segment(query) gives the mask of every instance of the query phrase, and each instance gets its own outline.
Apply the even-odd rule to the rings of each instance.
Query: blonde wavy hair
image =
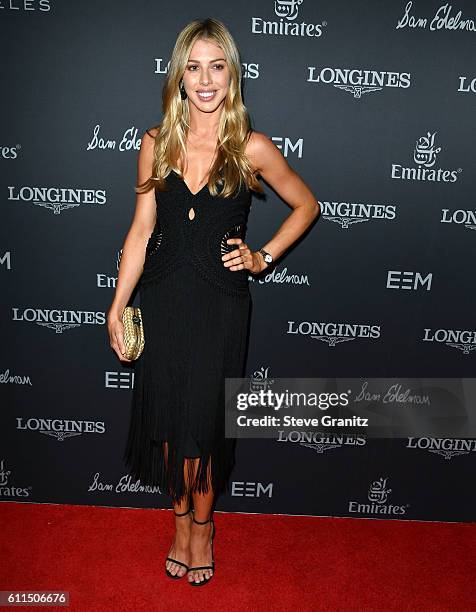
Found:
[[[162,103],[163,119],[157,127],[158,131],[155,140],[153,170],[150,178],[135,188],[136,193],[144,193],[154,188],[160,191],[167,189],[165,179],[172,170],[183,176],[182,171],[178,166],[178,159],[186,159],[186,139],[189,127],[189,101],[181,99],[179,88],[194,43],[201,38],[215,43],[222,49],[230,71],[230,84],[224,101],[217,134],[217,153],[209,174],[208,187],[213,196],[230,197],[243,182],[251,189],[260,193],[264,192],[245,154],[245,148],[252,131],[248,112],[243,102],[241,90],[242,81],[241,62],[238,49],[227,27],[221,22],[212,18],[191,21],[178,35],[173,51],[168,72],[162,92]]]

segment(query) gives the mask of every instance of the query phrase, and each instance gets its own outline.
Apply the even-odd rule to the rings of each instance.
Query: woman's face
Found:
[[[230,79],[230,71],[222,49],[213,42],[206,40],[197,40],[192,47],[186,69],[183,75],[183,82],[190,104],[194,105],[200,111],[209,113],[215,111],[223,102],[228,90]]]

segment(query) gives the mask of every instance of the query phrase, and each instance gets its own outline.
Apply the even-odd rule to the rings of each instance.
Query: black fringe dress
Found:
[[[211,486],[216,493],[228,489],[228,481],[234,462],[235,439],[225,438],[225,377],[244,377],[251,302],[247,269],[232,271],[223,266],[221,256],[237,247],[226,243],[227,238],[240,237],[245,241],[246,227],[251,201],[251,192],[243,183],[231,198],[212,197],[206,185],[194,195],[179,175],[172,170],[166,179],[167,191],[156,190],[157,222],[147,245],[143,272],[138,283],[146,346],[135,364],[135,376],[128,439],[123,457],[131,475],[146,485],[157,486],[176,503],[185,492],[184,457],[199,457],[198,469],[193,480],[193,462],[188,462],[191,489],[201,492],[208,492],[207,465],[210,459]],[[168,458],[164,454],[163,441],[168,442]],[[191,207],[195,213],[194,219],[188,218]]]

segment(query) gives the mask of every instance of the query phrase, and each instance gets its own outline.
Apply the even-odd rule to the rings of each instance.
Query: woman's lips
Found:
[[[204,92],[198,91],[196,92],[201,101],[208,101],[212,100],[215,96],[216,94],[216,90],[212,91],[202,91]]]

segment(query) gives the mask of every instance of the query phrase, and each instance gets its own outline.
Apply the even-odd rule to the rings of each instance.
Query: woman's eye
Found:
[[[219,70],[222,70],[224,67],[224,65],[220,64],[217,64],[213,65],[213,67]],[[198,68],[198,66],[196,65],[189,65],[188,68],[188,70],[195,71],[192,69]]]

